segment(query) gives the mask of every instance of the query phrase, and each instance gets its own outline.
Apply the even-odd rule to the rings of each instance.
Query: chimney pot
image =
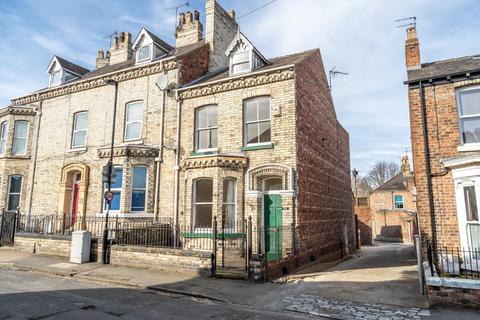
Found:
[[[185,24],[185,13],[180,13],[179,18],[179,26],[181,26]]]
[[[107,50],[106,54],[105,55],[105,59],[108,59],[106,60],[110,59],[111,54],[110,51]]]
[[[125,32],[121,32],[120,35],[120,43],[126,42],[125,41]]]
[[[229,9],[228,14],[233,20],[235,20],[236,14],[234,10],[230,10]]]
[[[97,58],[100,59],[104,59],[104,51],[101,49],[98,50]]]
[[[193,21],[193,17],[192,12],[188,11],[186,14],[186,22],[188,23],[192,23]]]
[[[195,21],[199,21],[200,15],[199,11],[197,10],[195,10],[194,13],[194,19]]]

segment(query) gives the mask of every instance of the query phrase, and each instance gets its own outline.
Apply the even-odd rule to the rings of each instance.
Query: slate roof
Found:
[[[380,191],[399,190],[407,190],[406,182],[404,177],[402,173],[398,173],[398,174],[394,176],[382,185],[375,189],[374,191]]]
[[[63,68],[71,71],[77,74],[82,76],[91,71],[87,69],[73,63],[62,58],[58,56],[54,56],[56,57],[58,62],[61,66]]]
[[[154,43],[155,43],[170,51],[174,49],[174,48],[163,40],[161,39],[157,36],[145,28],[146,33],[150,36]]]
[[[408,71],[408,82],[415,82],[421,80],[427,80],[431,78],[435,78],[455,75],[469,72],[480,71],[480,55],[473,55],[469,56],[451,59],[422,64],[420,69],[412,70]]]
[[[297,64],[305,59],[305,58],[318,51],[320,49],[314,49],[306,51],[274,58],[268,59],[268,63],[254,70],[253,72],[268,71],[268,70],[284,66],[293,65]],[[228,66],[222,70],[212,73],[208,74],[200,79],[187,85],[195,85],[202,84],[208,82],[221,80],[226,79],[230,77]],[[248,76],[249,72],[244,74],[241,74],[241,76]]]

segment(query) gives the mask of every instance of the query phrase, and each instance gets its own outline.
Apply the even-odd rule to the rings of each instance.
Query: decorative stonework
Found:
[[[118,81],[124,81],[134,79],[159,73],[163,71],[169,71],[177,68],[177,60],[168,60],[136,68],[120,71],[114,74],[108,74],[95,78],[82,80],[66,85],[22,97],[11,100],[14,106],[27,104],[64,95],[100,87],[106,85],[106,80],[111,79]]]
[[[119,147],[114,147],[114,157],[135,157],[152,158],[158,156],[158,149],[136,146],[123,146]],[[100,158],[106,158],[110,157],[110,148],[101,148],[103,149],[98,149],[97,153]]]
[[[180,92],[180,99],[189,99],[215,94],[232,90],[242,89],[272,83],[294,79],[294,67],[289,67],[283,70],[267,71],[265,73],[242,77],[234,79],[227,79],[224,81],[217,83],[209,83]]]
[[[466,86],[478,84],[480,84],[480,79],[471,79],[469,80],[465,80],[452,83],[455,88]]]
[[[268,177],[282,177],[282,190],[294,190],[293,185],[293,171],[290,167],[278,164],[268,164],[266,165],[262,165],[255,168],[250,169],[247,173],[248,183],[248,191],[260,191],[261,187],[262,179]]]
[[[14,115],[29,115],[33,116],[35,115],[35,111],[33,107],[16,107],[10,106],[0,110],[0,116],[9,115],[9,114]]]
[[[225,168],[233,170],[237,170],[245,168],[247,165],[248,160],[246,157],[238,156],[218,155],[213,156],[199,157],[190,158],[184,159],[182,166],[182,170],[196,169],[214,167]]]

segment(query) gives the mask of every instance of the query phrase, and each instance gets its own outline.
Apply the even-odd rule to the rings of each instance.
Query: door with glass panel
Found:
[[[474,185],[463,186],[463,191],[465,211],[464,212],[465,224],[460,226],[460,233],[462,233],[467,237],[464,237],[466,243],[462,243],[462,247],[469,251],[465,259],[465,263],[468,269],[469,263],[477,265],[478,263],[480,266],[480,224],[478,208],[478,188]]]

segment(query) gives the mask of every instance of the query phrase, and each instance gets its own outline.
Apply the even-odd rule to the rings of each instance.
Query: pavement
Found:
[[[289,311],[300,315],[339,319],[477,319],[470,314],[468,310],[446,309],[429,309],[427,299],[419,293],[417,268],[413,246],[401,244],[377,243],[373,246],[365,247],[344,261],[312,264],[287,277],[278,283],[269,282],[256,284],[243,281],[210,278],[178,273],[166,273],[162,271],[91,263],[80,265],[68,263],[65,258],[41,255],[0,248],[0,269],[22,271],[30,271],[51,276],[61,276],[72,280],[130,289],[143,290],[165,294],[173,294],[209,302],[275,311]]]

